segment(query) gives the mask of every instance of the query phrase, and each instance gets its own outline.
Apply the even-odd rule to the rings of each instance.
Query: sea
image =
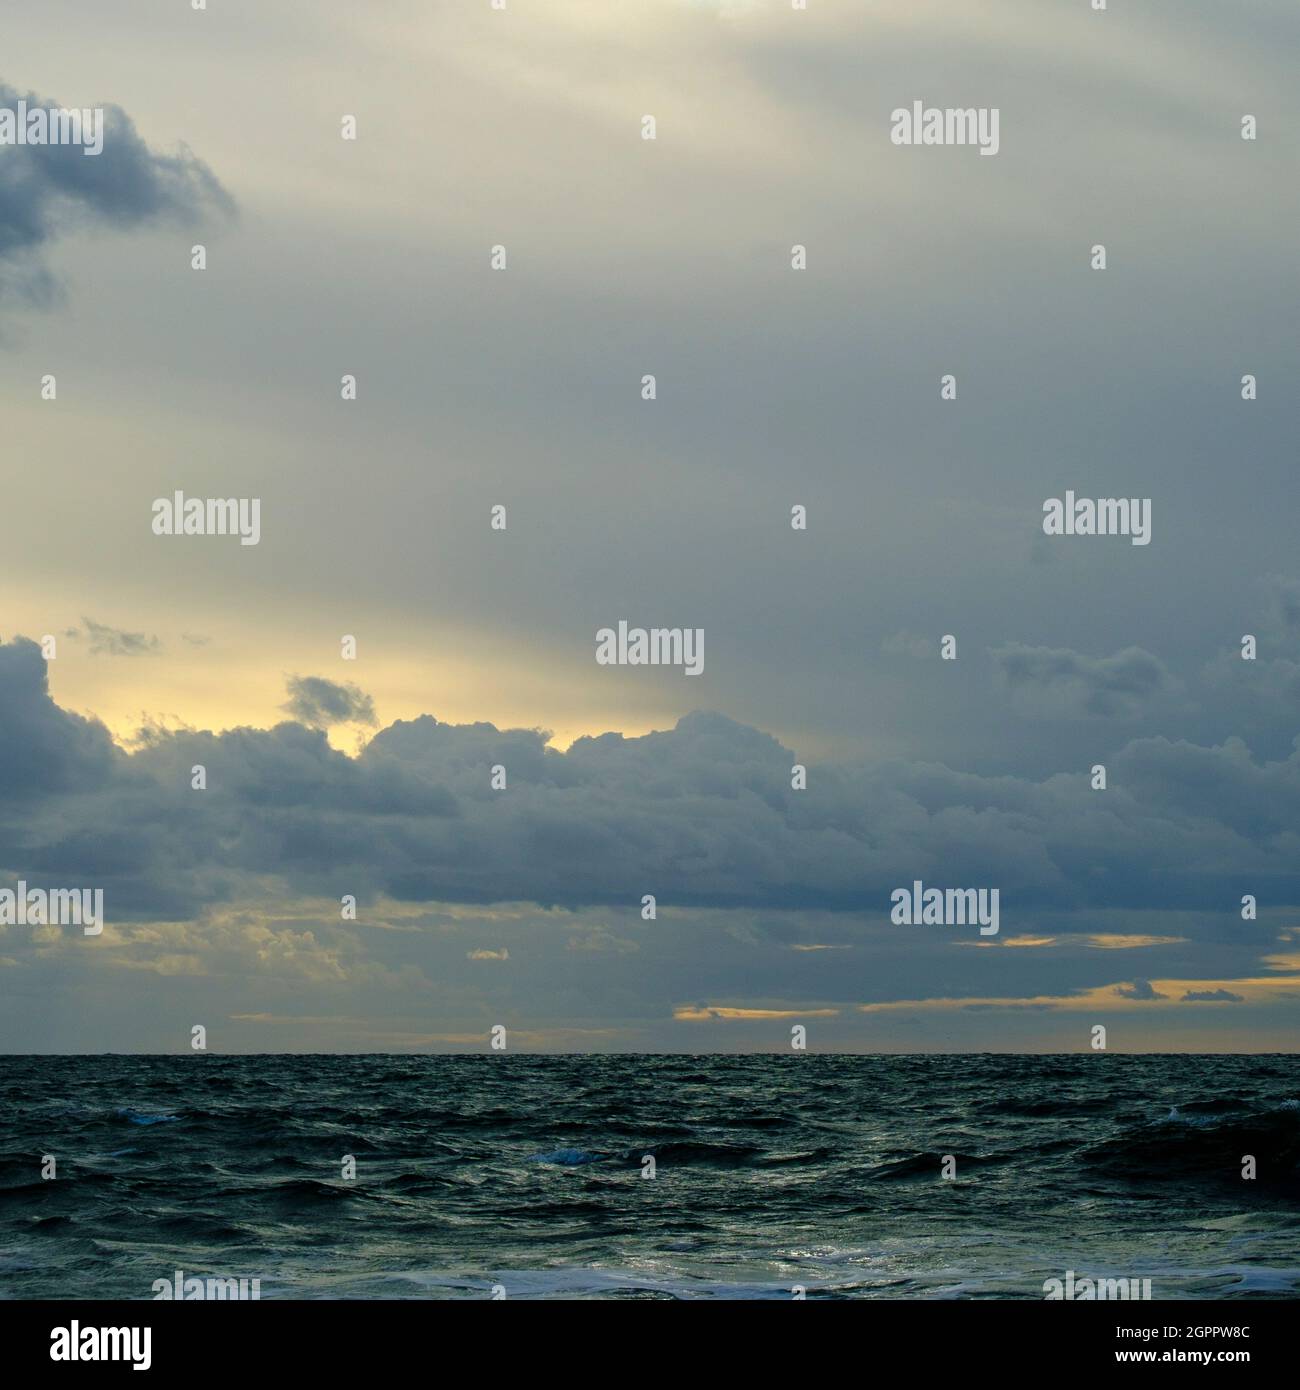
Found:
[[[263,1299],[1042,1299],[1052,1280],[1149,1280],[1151,1299],[1287,1299],[1300,1295],[1300,1064],[1294,1056],[1114,1055],[278,1055],[13,1056],[0,1058],[0,1297],[11,1299],[154,1299],[158,1281],[247,1279]]]

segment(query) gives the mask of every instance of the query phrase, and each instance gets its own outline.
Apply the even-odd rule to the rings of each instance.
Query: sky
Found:
[[[106,109],[105,151],[0,147],[0,481],[7,543],[0,598],[0,886],[102,887],[106,927],[0,925],[0,1049],[11,1052],[181,1051],[202,1023],[211,1050],[484,1051],[497,1024],[522,1051],[785,1051],[800,1024],[813,1051],[1085,1051],[1100,1024],[1111,1051],[1294,1051],[1300,983],[1300,622],[1294,393],[1300,17],[1291,4],[1060,0],[808,0],[528,0],[366,4],[48,0],[6,16],[0,99]],[[596,631],[619,622],[703,629],[704,670],[596,664]],[[260,499],[261,538],[154,535],[152,503],[176,492]],[[999,151],[894,145],[890,113],[913,104],[999,110]],[[1000,930],[891,922],[891,893],[914,883],[999,890]],[[1044,535],[1045,498],[1150,498],[1152,540]]]

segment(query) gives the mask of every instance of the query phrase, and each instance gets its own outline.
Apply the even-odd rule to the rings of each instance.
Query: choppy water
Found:
[[[1043,1297],[1043,1280],[1075,1275],[1151,1278],[1154,1298],[1300,1295],[1300,1068],[1293,1057],[864,1057],[194,1056],[0,1059],[0,1295],[11,1298],[150,1298],[153,1281],[173,1273],[260,1278],[262,1297],[486,1297],[497,1283],[512,1297],[787,1297],[798,1284],[812,1297]],[[40,1179],[42,1155],[56,1156],[57,1179]],[[1244,1154],[1256,1156],[1259,1179],[1241,1179]],[[956,1179],[939,1178],[944,1154],[956,1155]],[[345,1154],[356,1156],[356,1181],[340,1176]],[[642,1178],[644,1156],[654,1155],[658,1176]]]

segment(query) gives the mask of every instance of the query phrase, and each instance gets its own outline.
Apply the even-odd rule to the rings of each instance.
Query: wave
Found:
[[[1086,1162],[1110,1177],[1132,1181],[1167,1181],[1174,1177],[1232,1184],[1240,1190],[1244,1181],[1266,1188],[1300,1189],[1300,1108],[1293,1109],[1283,1104],[1244,1114],[1187,1114],[1174,1106],[1165,1118],[1131,1129],[1094,1145],[1085,1151]],[[1242,1170],[1248,1159],[1254,1159],[1255,1178],[1245,1179]]]
[[[567,1148],[547,1153],[538,1153],[530,1156],[529,1161],[553,1165],[570,1167],[602,1162],[602,1155],[579,1149]]]

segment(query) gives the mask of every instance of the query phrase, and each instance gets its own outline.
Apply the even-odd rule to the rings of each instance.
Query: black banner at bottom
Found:
[[[751,1324],[755,1303],[694,1307],[671,1322],[618,1322],[631,1311],[519,1300],[520,1308],[482,1306],[494,1300],[408,1301],[219,1301],[209,1302],[0,1302],[7,1378],[23,1371],[94,1376],[116,1371],[191,1377],[277,1373],[369,1374],[405,1348],[457,1345],[488,1369],[508,1369],[516,1357],[522,1373],[535,1373],[541,1348],[558,1336],[571,1354],[613,1332],[636,1338],[636,1369],[643,1375],[659,1362],[680,1373],[684,1353],[698,1366],[703,1348],[712,1345],[729,1374],[743,1373],[751,1359],[769,1376],[784,1361],[825,1366],[829,1355],[923,1371],[995,1376],[1057,1365],[1073,1371],[1112,1370],[1120,1378],[1145,1366],[1177,1365],[1280,1372],[1289,1362],[1294,1333],[1294,1303],[1286,1301],[1088,1302],[846,1300],[818,1308],[761,1304],[762,1322]],[[528,1334],[525,1340],[504,1340],[511,1332]]]

